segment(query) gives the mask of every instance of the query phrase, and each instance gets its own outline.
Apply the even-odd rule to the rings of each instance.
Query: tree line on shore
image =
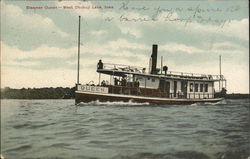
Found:
[[[54,87],[36,88],[29,88],[15,89],[8,87],[4,87],[6,88],[1,88],[1,99],[70,99],[75,97],[75,92],[74,94],[75,88],[76,87],[68,88],[70,87],[62,88],[64,87],[60,87],[52,88]]]
[[[75,87],[69,88],[70,87],[62,88],[64,87],[60,87],[52,88],[54,87],[36,88],[29,88],[15,89],[8,87],[4,87],[6,88],[1,88],[1,99],[71,99],[75,98]],[[226,93],[225,98],[230,99],[245,99],[250,98],[249,94],[241,94],[237,93],[239,94],[227,94]]]

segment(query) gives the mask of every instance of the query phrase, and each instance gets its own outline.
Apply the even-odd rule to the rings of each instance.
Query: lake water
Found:
[[[104,103],[96,102],[74,106],[74,100],[1,100],[1,118],[2,152],[3,156],[7,159],[67,159],[71,158],[76,159],[139,159],[247,159],[250,155],[250,140],[249,132],[250,128],[249,119],[249,100],[227,100],[219,103],[213,104],[173,105],[158,105],[127,103]]]

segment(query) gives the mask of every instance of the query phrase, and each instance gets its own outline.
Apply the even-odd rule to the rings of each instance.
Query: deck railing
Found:
[[[108,69],[120,71],[131,72],[142,73],[146,73],[146,68],[136,66],[132,66],[120,64],[114,64],[108,63],[104,63],[103,67],[104,69]]]
[[[122,86],[106,85],[108,86],[104,86],[109,88],[109,93],[114,94],[132,95],[136,96],[151,97],[157,97],[175,99],[207,99],[214,98],[214,93],[200,92],[183,93],[181,92],[171,93],[163,92],[159,89],[152,89],[146,88],[132,87]]]
[[[167,76],[177,76],[183,78],[193,78],[200,79],[215,80],[225,80],[224,76],[222,75],[210,75],[202,74],[192,73],[180,72],[172,71],[168,71]]]
[[[183,72],[171,71],[167,71],[167,73],[158,74],[156,75],[160,75],[170,77],[187,78],[199,79],[208,80],[219,80],[224,81],[226,80],[223,75],[209,75],[203,74],[191,73]],[[103,69],[108,69],[112,70],[128,72],[132,72],[142,74],[149,74],[145,67],[132,66],[120,64],[104,63],[103,65]]]

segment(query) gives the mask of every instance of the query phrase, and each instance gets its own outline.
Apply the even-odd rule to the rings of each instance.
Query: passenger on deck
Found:
[[[126,81],[125,77],[122,77],[121,84],[121,86],[126,86],[127,81]]]
[[[137,78],[135,82],[135,87],[139,87],[140,84]]]
[[[118,81],[119,81],[115,76],[114,81],[114,85],[117,86],[118,85]]]
[[[101,83],[101,86],[106,86],[105,80],[104,79]]]
[[[165,75],[167,75],[168,67],[167,66],[163,66],[163,70],[165,73]]]
[[[146,73],[146,68],[143,68],[142,71],[142,73]]]
[[[103,69],[103,65],[102,60],[99,60],[99,61],[97,65],[97,69]]]

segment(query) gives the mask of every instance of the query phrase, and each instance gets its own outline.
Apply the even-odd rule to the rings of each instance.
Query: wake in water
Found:
[[[148,103],[136,103],[131,101],[131,100],[128,102],[121,102],[123,101],[115,102],[108,102],[110,101],[106,102],[100,102],[98,99],[97,101],[93,101],[88,103],[82,103],[82,102],[77,105],[80,106],[115,106],[113,105],[120,106],[145,106],[150,104]]]
[[[192,106],[202,106],[215,105],[223,105],[227,104],[226,100],[221,100],[223,101],[216,102],[214,103],[210,102],[200,103],[196,103],[190,105]]]
[[[127,102],[120,101],[114,102],[108,102],[110,101],[104,102],[100,102],[98,99],[97,101],[93,101],[88,103],[84,103],[82,102],[77,105],[80,106],[115,106],[113,105],[120,106],[147,106],[154,105],[156,104],[151,104],[147,102],[143,103],[136,103],[131,101],[133,100],[131,100]],[[214,103],[207,102],[203,103],[196,103],[189,105],[192,106],[204,106],[215,105],[213,106],[218,105],[225,105],[228,103],[224,100]],[[156,105],[160,107],[163,106],[167,106],[165,105],[167,104],[158,104]],[[179,105],[167,105],[168,106],[181,106]]]

